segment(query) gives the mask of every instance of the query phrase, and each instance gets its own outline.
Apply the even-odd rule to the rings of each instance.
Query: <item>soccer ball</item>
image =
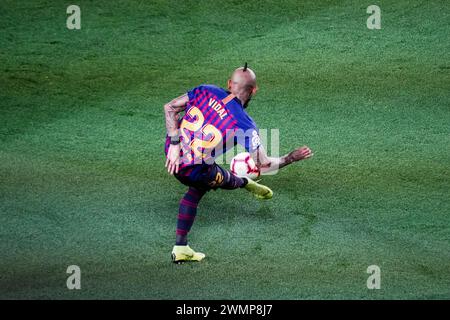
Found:
[[[251,156],[248,152],[243,152],[238,154],[231,160],[230,167],[231,172],[235,175],[239,177],[247,177],[253,180],[259,177],[260,172],[254,161]]]

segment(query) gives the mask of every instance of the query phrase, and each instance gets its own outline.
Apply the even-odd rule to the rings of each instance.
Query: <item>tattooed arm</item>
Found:
[[[178,136],[178,125],[179,113],[185,110],[187,104],[189,100],[188,96],[189,95],[185,94],[175,99],[164,105],[165,119],[167,132],[170,137],[174,137]]]
[[[175,99],[164,105],[164,109],[166,125],[167,133],[170,137],[172,137],[177,140],[179,136],[178,127],[179,113],[185,110],[187,104],[189,100],[188,94],[185,94]],[[171,144],[168,151],[166,165],[167,169],[170,174],[178,173],[180,160],[180,144]]]
[[[263,146],[260,146],[253,154],[252,152],[252,157],[257,165],[262,175],[267,174],[270,172],[275,171],[284,167],[292,163],[312,157],[313,153],[309,147],[305,146],[295,149],[288,154],[281,157],[268,157],[268,156]]]

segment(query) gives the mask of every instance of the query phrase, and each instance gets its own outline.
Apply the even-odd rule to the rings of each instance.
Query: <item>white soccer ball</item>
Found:
[[[251,157],[250,153],[247,152],[243,152],[238,154],[231,160],[230,167],[231,172],[235,175],[239,177],[247,177],[253,180],[259,177],[260,172],[254,161]]]

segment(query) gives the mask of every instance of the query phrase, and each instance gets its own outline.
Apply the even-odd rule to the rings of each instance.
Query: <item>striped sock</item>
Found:
[[[198,204],[201,199],[205,193],[204,192],[192,187],[191,186],[180,202],[179,211],[177,222],[176,239],[176,245],[187,245],[187,236],[194,222],[197,211]]]

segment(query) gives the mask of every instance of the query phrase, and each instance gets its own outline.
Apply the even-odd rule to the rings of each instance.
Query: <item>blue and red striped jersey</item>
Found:
[[[179,122],[179,126],[181,138],[181,168],[196,164],[208,163],[212,163],[216,157],[232,148],[238,143],[242,145],[248,152],[254,152],[260,145],[260,141],[257,127],[255,123],[245,110],[239,99],[233,96],[225,89],[212,85],[201,85],[194,88],[188,92],[189,101],[186,107],[185,114]],[[166,143],[166,155],[169,145],[169,141],[167,138]]]

